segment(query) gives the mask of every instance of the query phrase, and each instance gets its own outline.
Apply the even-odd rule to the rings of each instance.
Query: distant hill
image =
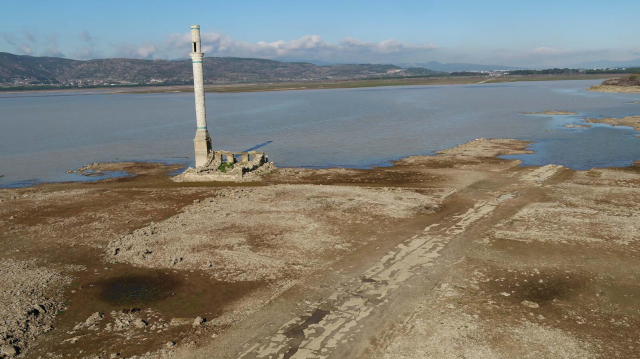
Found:
[[[0,53],[0,82],[5,86],[11,86],[35,84],[75,85],[140,84],[178,84],[192,82],[192,67],[191,60],[148,60],[117,58],[84,61],[50,57],[37,57]],[[321,66],[304,62],[285,62],[254,58],[212,57],[204,57],[204,83],[229,83],[295,81],[326,79],[347,79],[375,77],[422,76],[434,75],[436,72],[423,68],[403,68],[393,65],[361,64],[348,64]]]
[[[349,63],[339,62],[330,62],[318,60],[314,60],[294,59],[280,59],[277,61],[288,62],[301,62],[314,64],[319,66],[323,66],[340,65],[347,64]]]
[[[592,69],[603,68],[623,68],[636,67],[640,67],[640,59],[634,59],[636,60],[622,61],[615,61],[603,60],[591,62],[587,62],[576,65],[575,67],[580,68]]]
[[[451,72],[472,71],[470,72],[483,71],[510,70],[525,69],[524,67],[515,67],[499,65],[486,65],[466,63],[441,63],[436,61],[432,61],[427,63],[422,63],[400,64],[398,65],[405,67],[419,67],[429,69],[435,71],[447,72]]]

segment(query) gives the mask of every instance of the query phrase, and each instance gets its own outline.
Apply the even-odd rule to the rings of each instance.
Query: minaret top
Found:
[[[200,26],[198,25],[192,25],[191,28],[192,49],[193,54],[194,53],[201,53],[201,45],[200,30]]]

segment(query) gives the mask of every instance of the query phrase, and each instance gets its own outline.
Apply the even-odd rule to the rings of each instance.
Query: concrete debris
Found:
[[[180,182],[205,182],[216,181],[239,182],[253,182],[262,180],[260,176],[271,172],[276,168],[274,164],[268,161],[268,157],[264,153],[255,151],[243,152],[214,151],[209,153],[209,158],[206,165],[194,168],[189,168],[179,175],[172,178],[173,181]],[[236,156],[240,156],[240,161],[236,161]]]

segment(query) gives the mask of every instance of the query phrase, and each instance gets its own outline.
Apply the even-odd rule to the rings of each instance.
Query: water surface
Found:
[[[411,155],[428,154],[478,138],[514,138],[534,141],[535,155],[518,156],[528,165],[558,164],[577,169],[612,166],[625,166],[640,158],[640,139],[632,129],[596,125],[588,129],[563,128],[566,123],[580,123],[582,118],[605,116],[618,117],[640,114],[640,105],[627,103],[639,100],[640,95],[585,92],[585,88],[601,82],[597,80],[580,81],[528,82],[496,84],[421,86],[241,93],[210,93],[206,95],[208,122],[215,149],[243,151],[254,147],[265,151],[276,165],[319,167],[341,166],[358,168],[386,164],[390,161]],[[0,176],[0,187],[24,181],[64,181],[84,179],[65,172],[92,162],[128,160],[183,162],[193,165],[193,139],[196,125],[193,95],[189,93],[108,95],[88,92],[90,95],[71,93],[67,96],[53,96],[45,94],[0,94]],[[562,110],[578,112],[580,116],[533,116],[520,113],[543,110]]]

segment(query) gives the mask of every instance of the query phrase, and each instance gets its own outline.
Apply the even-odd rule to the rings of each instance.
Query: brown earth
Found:
[[[86,170],[127,170],[134,176],[90,183],[47,184],[29,188],[0,190],[0,274],[5,279],[0,288],[0,311],[0,356],[17,349],[22,357],[137,358],[322,358],[539,358],[637,357],[640,335],[635,329],[640,323],[639,247],[640,229],[640,167],[575,171],[559,166],[519,167],[519,161],[499,159],[497,155],[526,153],[526,141],[481,139],[429,156],[408,157],[389,167],[366,170],[281,168],[258,183],[174,183],[166,175],[178,167],[155,164],[95,164]]]

